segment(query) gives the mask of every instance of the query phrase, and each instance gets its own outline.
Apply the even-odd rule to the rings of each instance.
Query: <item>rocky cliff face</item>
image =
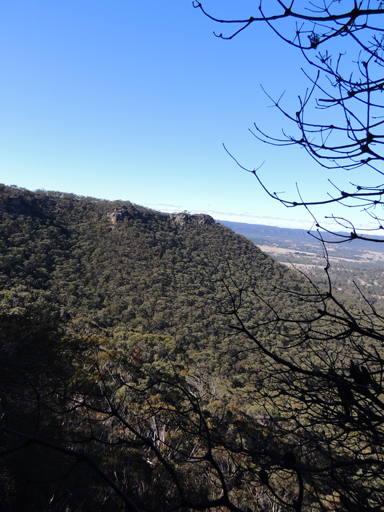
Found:
[[[170,221],[180,226],[190,224],[211,225],[215,223],[215,221],[211,216],[204,214],[196,214],[194,215],[184,212],[180,213],[167,215],[165,214],[161,214],[170,219]],[[122,221],[125,217],[132,218],[136,218],[140,217],[140,211],[132,205],[128,206],[123,205],[123,206],[114,209],[106,215],[114,226],[118,221]]]
[[[170,216],[171,220],[176,224],[181,225],[192,223],[204,225],[210,225],[215,223],[214,219],[210,216],[205,214],[198,214],[194,215],[183,212],[182,213],[172,214]]]
[[[139,211],[132,205],[128,206],[130,207],[125,206],[119,207],[121,208],[116,208],[111,212],[107,213],[107,215],[113,225],[122,220],[126,217],[133,218],[135,218],[139,216]]]

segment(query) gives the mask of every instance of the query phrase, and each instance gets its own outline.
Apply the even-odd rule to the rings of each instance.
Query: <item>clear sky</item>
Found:
[[[206,212],[218,219],[309,229],[311,225],[310,216],[303,210],[285,208],[265,195],[252,175],[239,168],[223,149],[223,142],[243,166],[253,169],[265,161],[260,174],[272,191],[295,192],[295,181],[299,183],[305,198],[312,198],[312,193],[328,191],[327,177],[304,152],[295,148],[279,149],[259,143],[248,131],[255,121],[267,131],[278,134],[283,121],[261,89],[260,84],[273,96],[278,97],[285,90],[286,105],[294,105],[307,86],[300,68],[304,63],[296,51],[287,47],[265,26],[252,27],[230,42],[214,37],[213,30],[224,30],[205,18],[198,9],[193,9],[191,0],[148,1],[117,0],[3,0],[0,5],[0,182],[30,189],[56,190],[107,199],[122,199],[163,211]],[[243,0],[232,1],[226,0],[207,0],[204,6],[214,14],[248,16],[255,10],[255,1]]]

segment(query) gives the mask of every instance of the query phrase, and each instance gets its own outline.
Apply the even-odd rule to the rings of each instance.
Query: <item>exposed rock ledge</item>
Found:
[[[118,221],[123,220],[124,217],[128,217],[133,218],[137,217],[139,214],[138,210],[133,206],[127,207],[128,206],[123,206],[119,208],[115,208],[112,212],[108,213],[107,214],[112,224],[116,224],[117,222]]]
[[[211,216],[204,214],[197,214],[193,215],[188,213],[182,212],[183,213],[171,214],[170,216],[171,220],[176,224],[180,225],[184,225],[190,223],[195,223],[203,225],[207,225],[214,224],[215,220]]]

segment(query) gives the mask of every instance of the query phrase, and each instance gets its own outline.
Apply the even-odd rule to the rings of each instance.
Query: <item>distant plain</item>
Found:
[[[326,243],[326,254],[321,243],[305,230],[283,228],[261,225],[219,221],[223,224],[249,239],[263,251],[281,263],[292,267],[314,279],[318,283],[326,284],[326,276],[324,270],[328,259],[330,266],[330,275],[336,289],[362,298],[363,295],[373,301],[384,298],[384,244],[376,242],[365,242],[358,240],[348,243]]]

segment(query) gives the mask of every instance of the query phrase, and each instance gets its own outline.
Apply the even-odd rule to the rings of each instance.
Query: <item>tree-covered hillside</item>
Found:
[[[288,285],[293,280],[299,286],[295,276],[244,238],[217,224],[210,216],[181,214],[167,215],[122,201],[110,202],[54,192],[38,191],[34,193],[19,189],[2,187],[0,199],[1,221],[0,225],[1,255],[0,280],[2,291],[13,292],[4,296],[4,300],[22,301],[21,292],[27,292],[50,309],[51,314],[63,317],[86,317],[104,328],[122,324],[131,331],[149,333],[165,333],[177,336],[180,343],[194,344],[212,342],[228,335],[228,318],[222,314],[229,297],[221,280],[230,276],[237,284],[245,282],[255,284],[266,299],[272,298],[274,285]]]
[[[114,427],[107,427],[108,404],[120,388],[123,376],[136,388],[130,388],[132,408],[123,421],[132,421],[132,413],[143,429],[149,409],[159,423],[163,420],[157,408],[143,409],[136,395],[144,392],[149,374],[169,380],[168,387],[157,383],[155,395],[160,397],[165,392],[163,408],[169,409],[169,392],[173,397],[170,403],[181,413],[194,392],[201,396],[212,417],[218,414],[225,425],[235,409],[239,419],[248,407],[235,391],[255,389],[249,374],[255,375],[257,360],[244,350],[244,341],[231,326],[231,293],[238,294],[239,287],[259,292],[263,300],[251,293],[242,298],[242,314],[248,323],[268,316],[272,304],[295,310],[295,299],[274,288],[284,286],[300,290],[306,287],[294,274],[255,247],[251,242],[205,215],[164,214],[122,201],[111,202],[55,192],[32,191],[2,186],[0,200],[1,364],[3,368],[3,441],[6,451],[1,472],[6,492],[2,495],[3,503],[10,503],[9,510],[57,510],[64,503],[63,486],[69,489],[69,510],[82,510],[86,502],[92,501],[92,507],[83,510],[101,510],[101,502],[115,492],[92,477],[92,464],[88,462],[85,490],[81,491],[66,474],[73,462],[79,461],[78,442],[90,457],[96,457],[104,471],[113,475],[108,453],[112,450],[118,459],[138,460],[147,454],[141,449],[122,451],[112,449]],[[117,482],[141,509],[150,510],[170,509],[182,498],[165,497],[161,509],[154,497],[159,491],[154,484],[142,491],[135,490],[150,476],[140,467],[129,475],[136,483],[133,487],[125,480]],[[201,482],[193,499],[214,499],[215,492],[193,463],[190,469]],[[108,447],[103,450],[94,438],[100,436],[93,414],[105,416],[102,422]],[[204,440],[198,432],[192,434],[184,424],[181,439],[198,447]],[[173,428],[168,417],[166,431],[180,430],[179,418]],[[25,445],[26,437],[39,440],[28,450]],[[201,412],[192,421],[193,430]],[[51,499],[55,505],[50,508],[46,504]],[[181,465],[181,478],[187,478]],[[50,447],[42,447],[43,439]],[[53,484],[43,484],[52,478]]]
[[[2,186],[0,192],[1,293],[0,310],[0,508],[6,511],[121,511],[163,512],[200,510],[273,511],[355,510],[370,497],[368,511],[382,503],[383,487],[380,477],[383,461],[382,342],[380,313],[368,304],[364,312],[357,303],[340,302],[330,287],[323,289],[264,254],[250,241],[204,215],[164,214],[122,201],[111,202],[56,192],[34,191]]]

